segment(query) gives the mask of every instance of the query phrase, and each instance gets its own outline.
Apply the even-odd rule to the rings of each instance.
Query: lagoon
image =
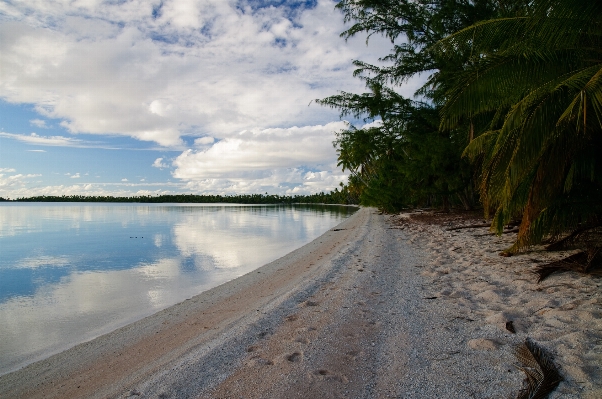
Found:
[[[64,203],[1,203],[0,212],[0,374],[4,374],[135,321],[251,271],[282,256],[311,241],[352,214],[357,209],[352,207],[319,205],[152,204]]]

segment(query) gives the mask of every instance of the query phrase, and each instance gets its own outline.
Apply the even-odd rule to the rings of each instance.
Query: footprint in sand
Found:
[[[302,353],[297,351],[285,357],[290,362],[298,362],[300,361],[302,357]]]
[[[253,356],[248,363],[248,365],[252,365],[269,366],[275,364],[271,360],[263,358],[262,357],[257,355],[258,356]]]
[[[258,339],[259,338],[264,338],[269,335],[269,332],[268,331],[264,331],[257,334]]]
[[[319,369],[314,372],[314,376],[316,376],[320,378],[320,379],[337,381],[340,382],[346,382],[348,381],[346,377],[333,373],[328,370],[324,369]]]
[[[496,340],[492,339],[479,338],[473,339],[468,341],[468,347],[472,349],[479,350],[495,350],[499,348],[502,344]]]
[[[292,315],[290,315],[285,318],[286,321],[292,322],[298,320],[298,316],[294,314]]]
[[[346,351],[345,356],[350,360],[356,360],[356,358],[360,355],[360,351],[354,350],[351,351],[347,352]]]

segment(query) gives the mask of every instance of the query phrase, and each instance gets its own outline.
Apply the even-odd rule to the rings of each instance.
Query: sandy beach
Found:
[[[547,253],[539,249],[509,258],[497,255],[514,239],[512,233],[499,237],[488,234],[488,228],[452,230],[448,228],[480,222],[465,216],[419,214],[381,215],[373,208],[362,208],[348,219],[309,244],[257,270],[130,325],[9,374],[0,377],[0,398],[451,398],[515,398],[523,385],[524,373],[518,369],[515,348],[529,337],[551,353],[564,379],[549,398],[602,398],[602,279],[573,273],[553,275],[540,284],[531,270],[543,262],[561,258],[571,253]],[[516,332],[507,331],[506,322],[512,321]]]

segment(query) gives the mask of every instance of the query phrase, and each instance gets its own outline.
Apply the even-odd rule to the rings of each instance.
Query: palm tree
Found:
[[[514,253],[547,237],[557,238],[569,232],[602,226],[602,2],[575,0],[535,0],[515,9],[513,15],[479,22],[440,41],[429,50],[440,57],[454,58],[454,54],[470,52],[469,60],[451,83],[442,112],[441,129],[450,129],[470,120],[471,141],[464,153],[480,166],[479,190],[487,215],[493,216],[492,228],[501,233],[503,226],[517,219],[521,221],[517,241],[507,252]]]

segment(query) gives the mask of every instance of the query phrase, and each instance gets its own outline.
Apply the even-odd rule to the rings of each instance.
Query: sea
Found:
[[[281,257],[311,241],[336,225],[356,211],[355,207],[326,205],[160,204],[87,203],[0,203],[0,376],[145,317],[240,276]]]

